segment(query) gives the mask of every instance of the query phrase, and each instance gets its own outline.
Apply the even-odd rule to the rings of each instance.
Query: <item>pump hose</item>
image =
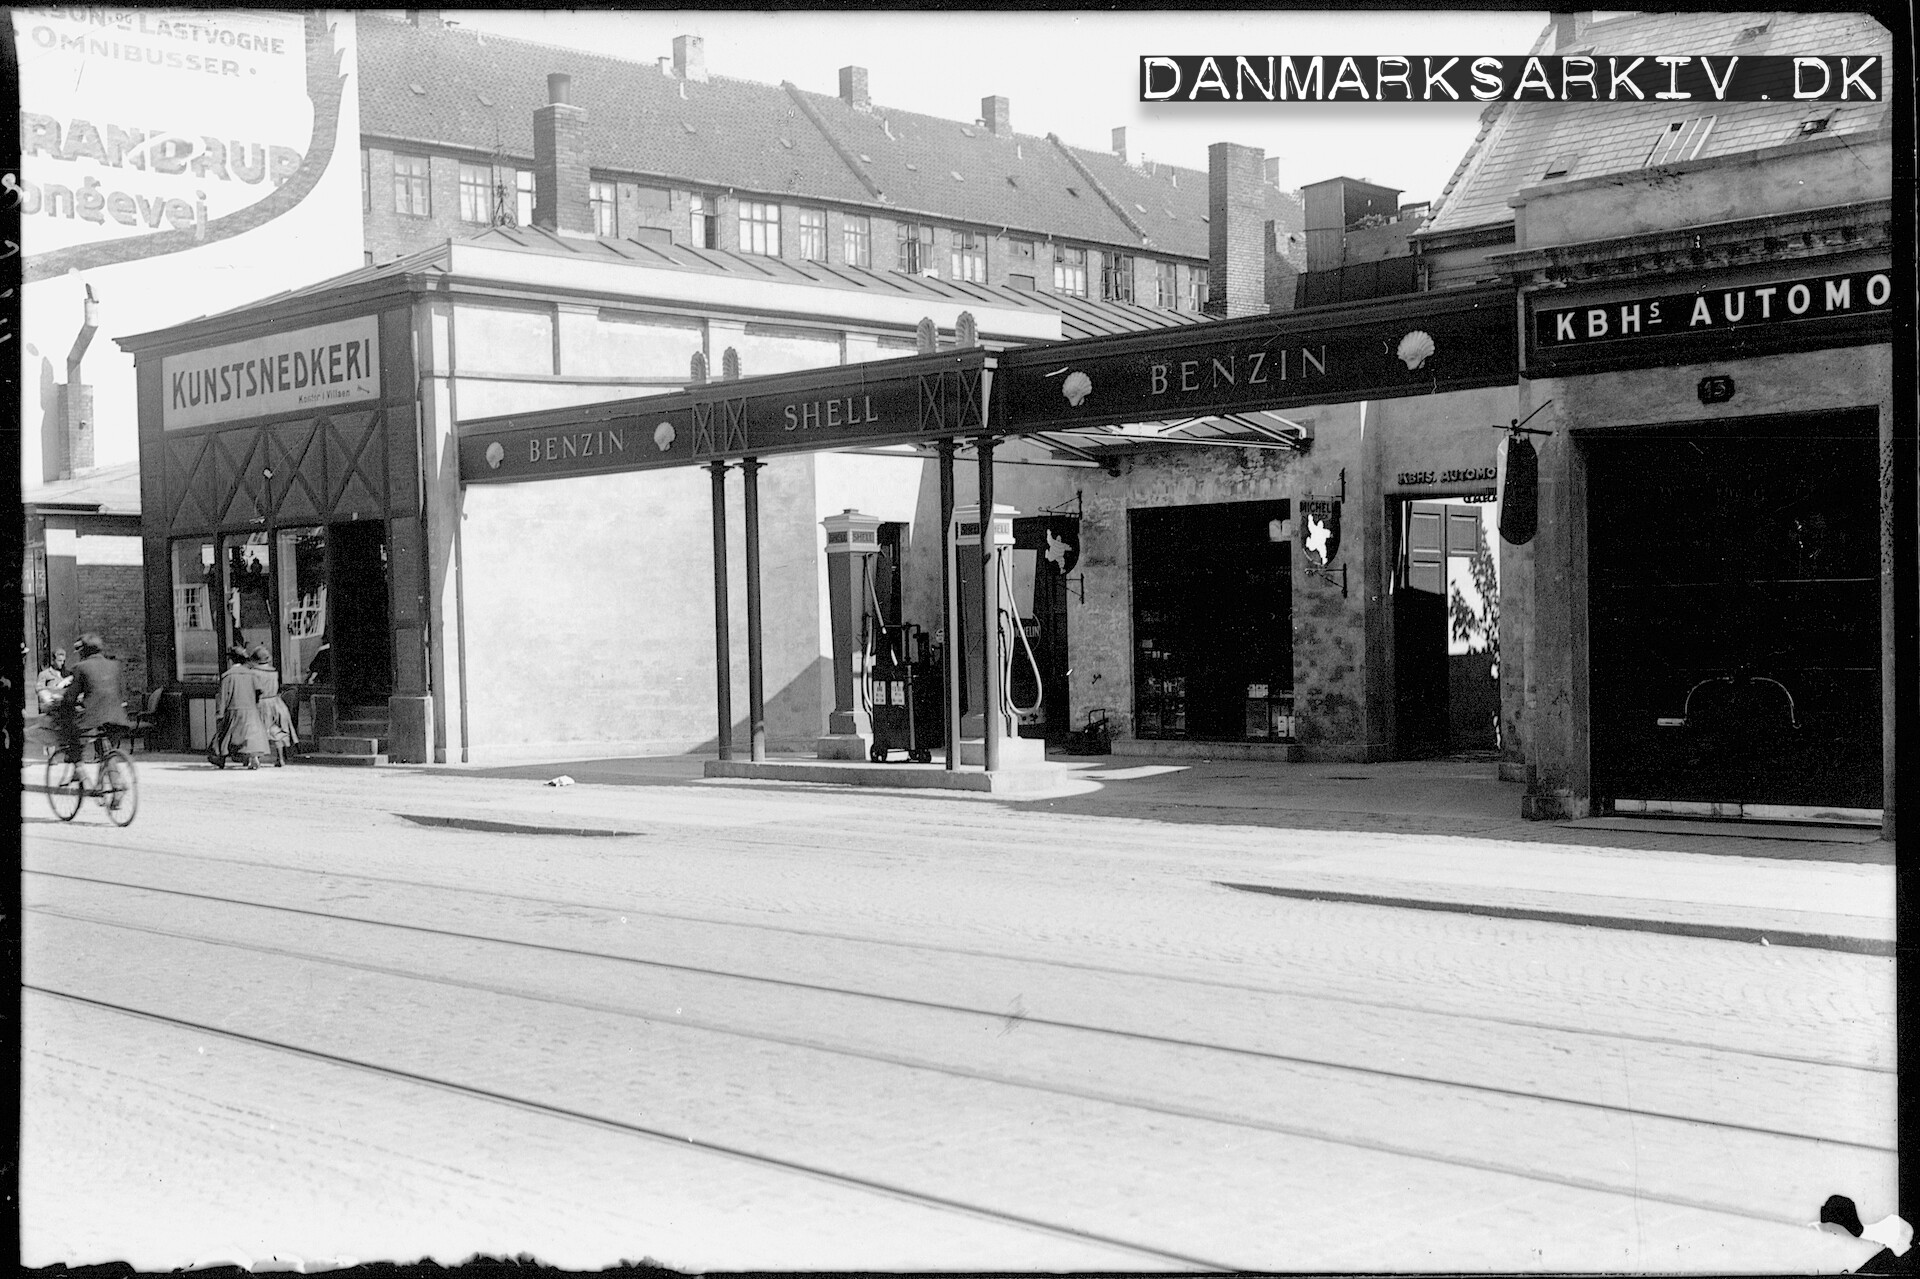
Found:
[[[1002,586],[1002,598],[1006,603],[1000,614],[1002,620],[1010,618],[1019,643],[1025,650],[1035,683],[1035,695],[1031,705],[1019,706],[1012,699],[1011,678],[1014,662],[1013,637],[1006,637],[1002,647],[1002,672],[1001,688],[1003,705],[1007,716],[1027,715],[1037,711],[1043,703],[1044,695],[1042,676],[1024,627],[1019,624],[1017,606],[1014,602],[1011,569],[1007,554],[997,555]]]

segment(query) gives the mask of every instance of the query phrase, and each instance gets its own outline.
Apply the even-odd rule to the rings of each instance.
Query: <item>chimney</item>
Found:
[[[1204,308],[1211,314],[1231,317],[1266,313],[1266,284],[1265,237],[1266,210],[1264,149],[1223,142],[1209,146],[1209,299]]]
[[[684,80],[706,82],[708,77],[704,59],[703,41],[701,37],[689,35],[676,36],[672,43],[674,68],[677,75]]]
[[[83,307],[83,322],[67,357],[67,382],[57,387],[56,416],[52,431],[42,431],[42,480],[49,482],[71,478],[75,473],[90,470],[94,466],[93,388],[81,380],[81,363],[98,328],[97,303],[90,285],[86,289]]]
[[[570,76],[555,72],[548,77],[549,103],[534,112],[534,226],[559,233],[592,236],[595,229],[589,198],[590,179],[585,137],[586,111],[570,103]]]
[[[868,73],[866,68],[855,66],[847,66],[839,69],[839,97],[854,109],[865,111],[871,108],[868,86]]]
[[[1583,43],[1588,29],[1593,21],[1593,12],[1555,13],[1550,16],[1553,34],[1553,53],[1564,54]]]
[[[996,137],[1008,138],[1012,136],[1010,118],[1009,99],[1003,96],[992,96],[981,99],[981,119]]]
[[[409,24],[422,29],[436,30],[443,27],[444,23],[439,10],[404,10],[406,19]]]
[[[1111,151],[1124,163],[1127,159],[1127,130],[1123,126],[1112,129],[1111,142]]]

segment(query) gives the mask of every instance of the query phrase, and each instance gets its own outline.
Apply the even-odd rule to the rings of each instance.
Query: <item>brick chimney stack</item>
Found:
[[[859,66],[847,66],[839,69],[839,97],[852,107],[863,111],[872,109],[869,94],[867,69]]]
[[[1553,34],[1553,54],[1564,54],[1583,43],[1588,29],[1592,24],[1594,16],[1592,12],[1556,13],[1551,15]]]
[[[1127,161],[1128,156],[1127,145],[1127,130],[1123,127],[1117,127],[1112,130],[1111,139],[1111,150],[1123,163]]]
[[[42,430],[42,474],[45,482],[69,479],[77,472],[89,470],[94,466],[93,388],[81,380],[81,363],[98,328],[98,310],[91,286],[87,286],[83,306],[83,322],[67,357],[67,382],[57,387],[57,418],[51,432]]]
[[[1266,220],[1264,149],[1223,142],[1209,146],[1209,299],[1204,307],[1210,314],[1229,317],[1266,313],[1265,226]]]
[[[565,234],[592,236],[595,230],[589,198],[590,177],[585,135],[586,111],[570,103],[570,76],[558,73],[548,75],[549,103],[534,112],[534,226]]]
[[[992,96],[981,99],[981,119],[996,137],[1010,138],[1013,132],[1011,128],[1009,98],[1002,96]]]
[[[682,79],[699,82],[706,82],[708,78],[704,57],[703,41],[701,37],[689,35],[674,37],[672,48],[675,73]]]

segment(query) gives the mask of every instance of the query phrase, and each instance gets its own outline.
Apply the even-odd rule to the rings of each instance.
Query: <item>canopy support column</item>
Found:
[[[941,584],[942,687],[944,700],[944,767],[949,771],[957,769],[961,726],[959,654],[962,650],[954,568],[954,544],[953,519],[955,492],[955,440],[947,439],[935,443],[938,462]]]
[[[713,533],[717,735],[718,759],[725,761],[732,759],[732,725],[730,671],[730,634],[728,608],[727,527],[725,482],[726,462],[717,460],[707,464],[711,476]]]
[[[763,465],[755,457],[746,457],[740,464],[744,483],[745,556],[749,695],[750,759],[758,763],[766,759],[766,720],[764,698],[762,656],[760,546],[757,474]]]
[[[1001,769],[1001,734],[1004,722],[999,626],[1001,587],[995,520],[993,456],[997,441],[988,435],[974,441],[978,462],[978,483],[981,532],[978,551],[982,558],[981,600],[983,679],[982,726],[985,770],[991,773]]]

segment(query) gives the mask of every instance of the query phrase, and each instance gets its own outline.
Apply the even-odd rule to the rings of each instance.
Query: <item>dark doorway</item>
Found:
[[[329,663],[338,698],[347,707],[383,705],[391,691],[392,640],[390,631],[387,529],[383,521],[367,521],[329,526],[328,537],[333,597]]]
[[[1873,809],[1882,805],[1877,414],[1869,411],[1582,433],[1588,473],[1589,622],[1592,765],[1596,797]]]
[[[1077,565],[1080,542],[1078,517],[1069,515],[1042,515],[1014,519],[1013,565],[1014,610],[1018,614],[1024,641],[1016,639],[1009,672],[1009,691],[1016,707],[1034,707],[1020,716],[1019,735],[1059,745],[1073,728],[1068,689],[1067,579]]]
[[[1498,631],[1499,597],[1497,567],[1486,512],[1498,511],[1494,504],[1449,500],[1399,502],[1397,526],[1400,549],[1394,580],[1395,697],[1398,755],[1404,759],[1494,749],[1499,745]]]
[[[1290,735],[1293,664],[1291,625],[1291,541],[1286,532],[1291,503],[1282,500],[1211,504],[1130,512],[1134,607],[1135,733],[1138,738],[1215,741],[1275,740]]]

